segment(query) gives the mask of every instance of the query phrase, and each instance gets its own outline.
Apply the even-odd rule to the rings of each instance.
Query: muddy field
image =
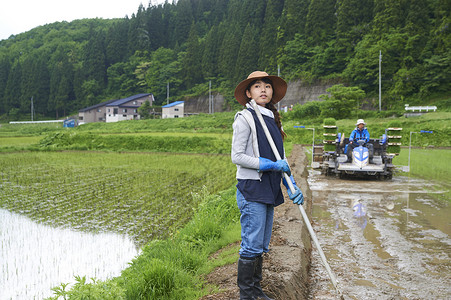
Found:
[[[398,176],[388,181],[361,180],[326,178],[318,172],[305,169],[306,158],[301,146],[296,145],[289,160],[297,182],[301,187],[308,200],[304,206],[331,267],[337,277],[345,299],[451,299],[451,208],[448,201],[439,195],[443,190],[430,182]],[[267,293],[276,299],[339,299],[321,262],[317,251],[310,243],[309,236],[297,207],[290,203],[286,203],[276,209],[271,252],[265,257],[263,286]],[[222,292],[203,299],[239,299],[236,284],[236,264],[216,269],[207,279],[221,288]]]
[[[448,201],[441,194],[444,190],[430,182],[395,175],[392,180],[386,181],[326,178],[318,172],[310,171],[309,178],[309,186],[312,191],[314,228],[330,264],[339,279],[345,299],[451,299],[451,208]],[[335,299],[335,295],[331,292],[332,287],[322,265],[315,249],[312,253],[312,262],[310,274],[310,292],[309,299]]]

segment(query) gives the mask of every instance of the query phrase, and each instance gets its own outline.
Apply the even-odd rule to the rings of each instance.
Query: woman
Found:
[[[275,106],[285,95],[287,88],[287,84],[282,78],[275,76],[269,76],[266,72],[256,71],[249,75],[247,79],[238,84],[235,90],[235,97],[239,103],[246,107],[235,115],[235,120],[233,124],[232,161],[237,167],[236,177],[238,181],[237,188],[237,202],[241,215],[241,243],[237,282],[240,290],[240,299],[270,299],[262,290],[260,283],[262,279],[262,254],[269,251],[269,246],[273,223],[274,207],[284,202],[280,184],[284,172],[291,174],[285,156],[283,145],[283,140],[286,135],[282,128],[280,117]],[[255,100],[266,124],[282,160],[277,161],[254,110],[248,101]],[[291,193],[286,181],[282,179],[290,198],[296,204],[303,204],[303,194],[296,185],[292,176],[290,177],[295,187],[295,193]]]

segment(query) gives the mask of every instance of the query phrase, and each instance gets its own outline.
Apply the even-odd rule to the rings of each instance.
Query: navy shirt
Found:
[[[262,173],[261,181],[259,180],[245,179],[239,179],[238,182],[237,187],[247,201],[259,202],[276,206],[282,204],[284,201],[280,185],[283,173],[279,172],[267,171]],[[276,161],[275,157],[261,125],[254,110],[247,109],[252,113],[256,127],[259,152],[261,157]],[[283,143],[282,135],[273,118],[263,115],[264,120],[272,137],[281,158],[284,156]]]

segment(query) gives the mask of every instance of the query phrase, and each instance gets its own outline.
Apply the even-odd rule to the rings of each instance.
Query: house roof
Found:
[[[162,106],[162,108],[167,108],[172,107],[177,105],[182,104],[185,102],[183,101],[178,101]]]
[[[114,100],[109,100],[95,105],[84,108],[79,110],[79,112],[84,112],[100,107],[105,106],[110,103],[117,100],[118,99],[112,99]]]
[[[151,95],[150,93],[146,93],[144,94],[139,94],[131,96],[126,98],[120,99],[113,101],[112,102],[107,104],[106,106],[121,106],[121,105],[133,100],[145,97]]]

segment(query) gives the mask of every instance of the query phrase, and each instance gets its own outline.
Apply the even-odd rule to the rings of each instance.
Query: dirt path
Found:
[[[306,299],[308,296],[308,268],[310,264],[310,260],[311,246],[309,234],[304,224],[298,207],[288,200],[282,205],[275,209],[275,213],[273,231],[273,235],[270,246],[270,251],[264,258],[263,282],[262,283],[263,288],[268,295],[276,299],[285,300]],[[216,269],[208,276],[207,281],[220,287],[223,292],[214,295],[210,295],[201,299],[239,299],[239,292],[236,285],[237,267],[236,263]],[[304,208],[309,216],[312,208],[311,195],[307,180],[308,174],[306,167],[306,157],[301,145],[294,145],[290,159],[289,160],[293,175],[297,184],[304,193],[306,200]],[[289,198],[285,193],[285,199]]]

